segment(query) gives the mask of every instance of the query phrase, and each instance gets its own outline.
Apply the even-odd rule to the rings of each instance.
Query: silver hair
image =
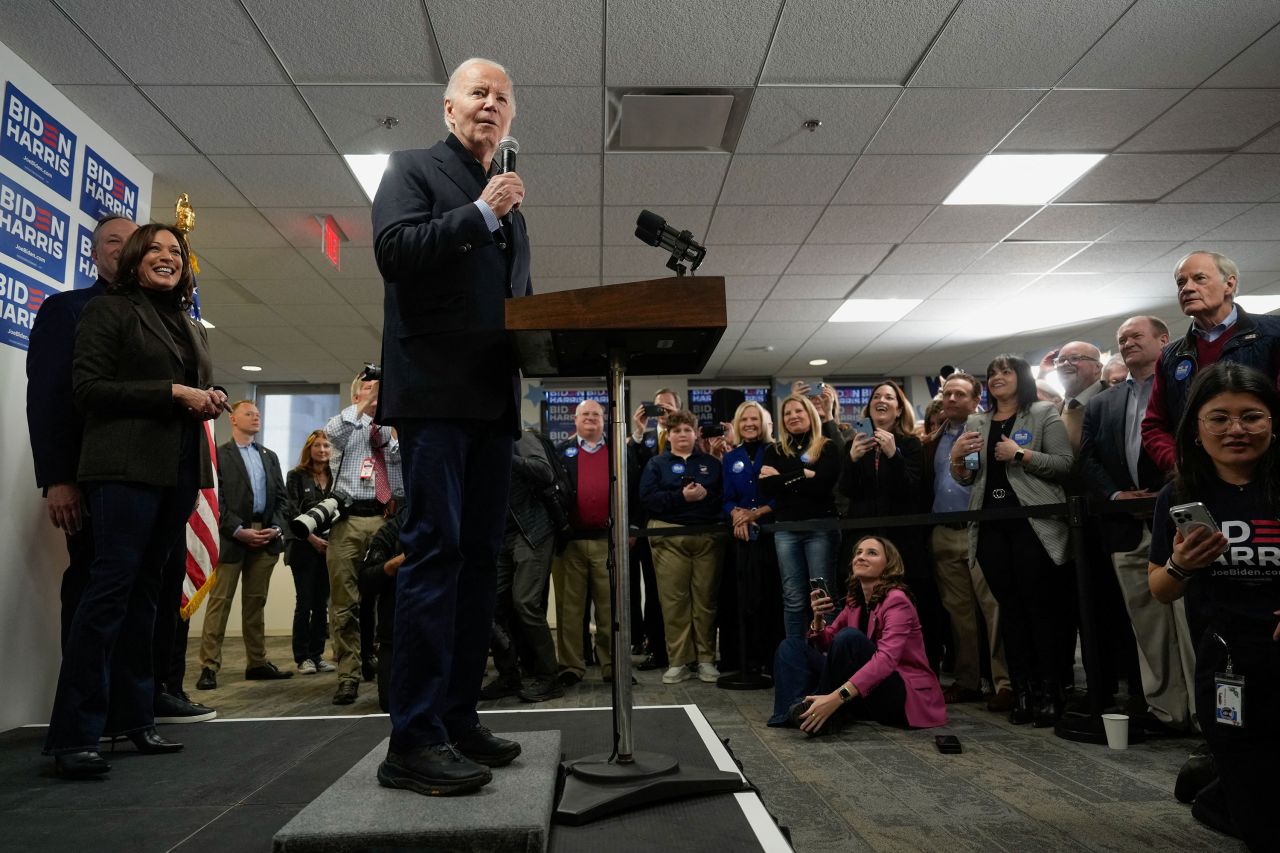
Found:
[[[1174,275],[1176,280],[1178,271],[1191,256],[1198,254],[1203,254],[1211,257],[1224,281],[1228,278],[1233,277],[1237,278],[1237,286],[1239,282],[1239,269],[1237,264],[1229,258],[1219,253],[1207,250],[1195,250],[1183,256],[1176,264],[1174,270]]]
[[[503,73],[512,87],[511,100],[511,114],[514,119],[516,111],[516,103],[514,91],[514,81],[505,67],[499,63],[482,57],[472,57],[465,60],[454,69],[449,78],[442,101],[456,101],[458,96],[458,90],[463,72],[473,65],[482,64],[495,68]],[[453,127],[445,110],[444,115],[444,122],[447,129],[452,133]]]

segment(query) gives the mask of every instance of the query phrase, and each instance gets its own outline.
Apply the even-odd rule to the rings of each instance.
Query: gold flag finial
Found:
[[[175,206],[176,228],[186,236],[195,228],[195,212],[190,203],[188,194],[184,192],[179,195]]]

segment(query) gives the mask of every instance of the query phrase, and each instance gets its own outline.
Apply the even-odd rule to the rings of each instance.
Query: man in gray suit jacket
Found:
[[[242,628],[247,656],[246,680],[273,680],[291,677],[292,671],[282,671],[266,659],[264,612],[271,574],[284,545],[281,536],[285,523],[286,492],[277,455],[253,441],[261,427],[260,411],[252,401],[242,399],[233,406],[231,414],[232,440],[218,447],[220,553],[208,599],[201,646],[202,671],[196,687],[203,690],[216,688],[216,674],[221,666],[221,650],[230,608],[240,576],[245,577],[242,598]]]

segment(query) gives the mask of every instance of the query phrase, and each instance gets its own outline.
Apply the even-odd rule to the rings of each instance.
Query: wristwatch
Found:
[[[1191,574],[1174,563],[1171,557],[1165,565],[1166,572],[1176,580],[1185,582],[1191,579]]]
[[[853,695],[848,688],[848,687],[843,684],[838,688],[837,692],[841,699],[842,703],[848,703],[853,697]]]
[[[1014,453],[1013,460],[1018,463],[1021,464],[1024,458],[1025,453],[1021,448]]]

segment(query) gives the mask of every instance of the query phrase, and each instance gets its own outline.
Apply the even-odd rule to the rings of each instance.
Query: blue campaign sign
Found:
[[[71,199],[72,169],[75,157],[76,137],[66,127],[10,82],[5,85],[4,96],[3,133],[0,139],[0,155],[14,163],[25,172],[51,188],[67,199]]]
[[[607,418],[608,396],[607,391],[594,389],[547,389],[541,404],[541,431],[554,443],[561,441],[575,433],[574,414],[579,403],[585,399],[592,399],[598,402],[605,411]]]
[[[98,274],[96,264],[92,257],[92,231],[80,224],[78,231],[76,242],[74,282],[74,289],[84,289],[92,286],[96,281]]]
[[[22,273],[4,263],[0,263],[0,334],[4,343],[22,350],[28,350],[30,332],[36,315],[50,289],[32,281]]]
[[[113,167],[90,146],[86,145],[79,208],[96,221],[105,216],[122,216],[136,221],[138,198],[138,185],[125,177],[121,171]]]
[[[51,205],[0,174],[0,252],[9,256],[58,281],[63,281],[70,219]]]

